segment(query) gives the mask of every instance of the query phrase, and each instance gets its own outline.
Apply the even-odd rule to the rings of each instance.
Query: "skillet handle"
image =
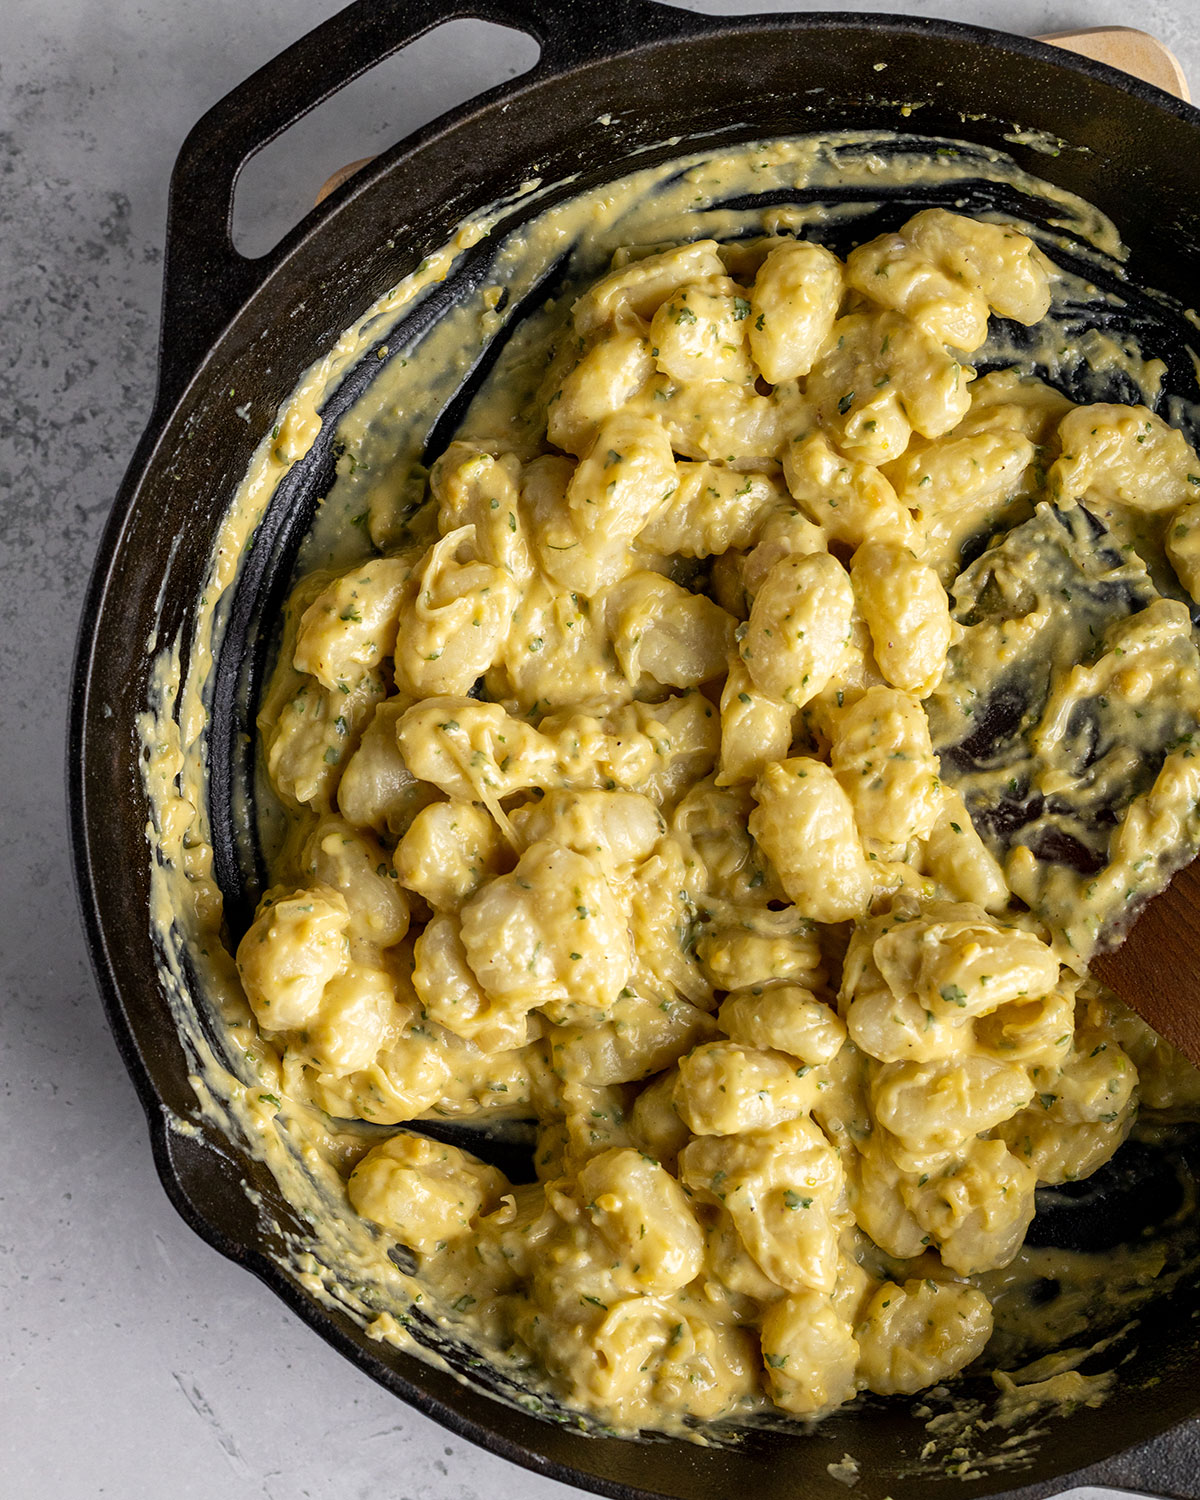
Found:
[[[519,87],[606,53],[618,53],[644,40],[703,31],[713,24],[700,16],[643,0],[449,0],[357,0],[299,40],[225,96],[195,124],[182,147],[171,178],[164,264],[164,293],[157,404],[161,408],[178,400],[220,332],[279,264],[290,245],[292,235],[265,256],[251,259],[237,252],[231,237],[233,198],[238,175],[248,159],[309,112],[372,67],[447,21],[470,18],[488,21],[525,32],[541,45],[541,55],[534,69],[515,81]]]

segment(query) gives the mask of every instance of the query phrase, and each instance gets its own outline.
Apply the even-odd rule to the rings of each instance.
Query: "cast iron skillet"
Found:
[[[285,1226],[292,1217],[267,1172],[199,1120],[183,1050],[158,983],[148,918],[147,812],[134,724],[147,699],[148,641],[186,636],[222,511],[297,377],[362,310],[444,241],[458,220],[537,173],[548,183],[578,173],[575,191],[619,174],[634,150],[682,136],[639,162],[677,154],[692,140],[728,142],[829,128],[879,129],[962,138],[1008,150],[1021,165],[1088,198],[1115,219],[1131,249],[1133,278],[1189,303],[1200,236],[1200,113],[1150,86],[1031,41],[943,21],[833,14],[712,19],[632,0],[360,0],[277,58],[216,106],[186,139],[172,179],[157,403],[111,514],[85,604],[73,687],[69,769],[79,899],[110,1021],[149,1118],[155,1159],[168,1194],[187,1222],[217,1249],[255,1272],[307,1322],[369,1375],[448,1427],[523,1465],[607,1495],[716,1498],[735,1493],[845,1500],[826,1467],[851,1452],[860,1462],[862,1500],[997,1494],[1018,1484],[1044,1495],[1067,1473],[1155,1435],[1200,1407],[1200,1288],[1184,1287],[1145,1314],[1115,1400],[1057,1423],[1029,1467],[961,1480],[918,1471],[917,1457],[929,1434],[903,1401],[834,1416],[811,1436],[764,1431],[729,1449],[584,1437],[498,1403],[413,1358],[382,1353],[349,1318],[317,1307],[268,1257],[276,1236],[242,1189],[247,1182]],[[340,189],[269,255],[253,262],[235,252],[229,234],[232,188],[244,160],[328,95],[440,22],[468,15],[519,28],[542,44],[537,67],[402,141]],[[262,662],[259,622],[283,597],[298,541],[334,462],[327,436],[287,477],[244,568],[221,644],[213,691],[211,812],[219,875],[236,935],[253,900],[257,873],[230,815],[234,789],[247,770],[238,737]],[[1088,1240],[1087,1213],[1110,1242],[1163,1212],[1157,1195],[1127,1191],[1157,1167],[1127,1157],[1086,1189],[1084,1220],[1072,1217],[1069,1200],[1046,1205],[1066,1222],[1062,1238]],[[1168,385],[1194,389],[1182,325],[1156,301],[1131,296],[1129,318],[1175,348]],[[1014,123],[1064,140],[1060,155],[1047,156],[1005,139]],[[328,406],[329,413],[362,387],[378,363],[369,353]],[[442,290],[447,300],[483,270],[477,261]],[[175,1119],[197,1121],[195,1134],[171,1130]],[[599,115],[615,116],[617,128],[596,129]],[[901,116],[898,101],[923,107]]]

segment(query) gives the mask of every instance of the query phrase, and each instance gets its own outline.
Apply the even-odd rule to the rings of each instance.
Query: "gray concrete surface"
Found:
[[[105,1025],[77,922],[67,852],[62,768],[67,677],[79,604],[104,516],[149,409],[154,369],[167,175],[179,143],[199,114],[248,72],[336,9],[336,0],[5,0],[0,9],[0,662],[4,720],[0,758],[0,1497],[232,1500],[385,1496],[392,1500],[470,1500],[500,1494],[547,1500],[570,1491],[520,1472],[446,1434],[372,1385],[291,1317],[257,1282],[207,1248],[176,1217],[154,1176],[142,1114]],[[328,170],[381,147],[455,100],[524,66],[523,44],[464,26],[423,43],[420,54],[383,70],[308,126],[278,159],[251,172],[237,222],[245,245],[262,247],[290,221]],[[963,4],[894,1],[860,8],[949,15],[1029,32],[1105,23],[1140,24],[1171,43],[1200,88],[1200,21],[1193,0],[1149,0],[1135,11],[1119,0],[976,0]],[[1200,1423],[1110,1470],[1114,1481],[1196,1500],[1200,1495]],[[715,13],[796,7],[705,0],[694,7]]]

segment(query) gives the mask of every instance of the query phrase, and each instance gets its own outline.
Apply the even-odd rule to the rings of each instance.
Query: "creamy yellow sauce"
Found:
[[[501,1370],[509,1399],[578,1412],[618,1432],[661,1427],[697,1438],[772,1411],[811,1421],[865,1390],[914,1395],[992,1351],[1012,1368],[1034,1346],[1082,1337],[1100,1284],[1119,1308],[1180,1273],[1187,1250],[1053,1259],[1054,1278],[1081,1291],[1031,1318],[1028,1286],[1049,1277],[1046,1252],[1021,1247],[1036,1184],[1083,1178],[1109,1158],[1144,1105],[1185,1115],[1200,1099],[1193,1071],[1081,975],[1098,935],[1197,847],[1190,734],[1200,712],[1200,675],[1188,610],[1195,455],[1146,408],[1074,405],[1027,373],[1120,369],[1153,402],[1163,366],[1100,335],[1069,338],[1046,310],[1089,289],[1054,269],[1021,233],[936,212],[840,261],[804,236],[870,204],[723,209],[728,196],[910,180],[946,186],[980,175],[1053,200],[1066,234],[1112,258],[1120,242],[1094,210],[983,152],[892,159],[849,138],[782,142],[658,166],[536,215],[498,247],[486,283],[383,371],[339,427],[338,479],[312,527],[262,712],[264,836],[275,882],[234,963],[223,941],[205,812],[205,693],[217,606],[280,478],[317,437],[322,400],[350,366],[498,220],[481,219],[366,315],[299,387],[229,510],[189,662],[165,644],[144,728],[163,980],[193,1055],[202,1110],[263,1157],[310,1229],[290,1238],[286,1266],[314,1296],[348,1307],[379,1340],[426,1352],[442,1330]],[[929,1460],[967,1473],[1030,1451],[986,1436],[1060,1404],[1102,1399],[1112,1380],[1058,1369],[998,1377],[1002,1396],[959,1459],[933,1427]],[[537,1182],[511,1185],[491,1166],[399,1126],[409,1120],[537,1118]],[[420,464],[430,425],[477,356],[519,307],[526,315],[430,478]],[[197,1023],[188,964],[225,1031],[219,1058]],[[1003,691],[1002,729],[975,742],[977,699]],[[1041,334],[1018,351],[988,329],[995,311]],[[530,312],[529,296],[569,251],[566,288]],[[1009,536],[960,575],[963,547],[1000,526]],[[973,352],[1015,368],[974,380]]]

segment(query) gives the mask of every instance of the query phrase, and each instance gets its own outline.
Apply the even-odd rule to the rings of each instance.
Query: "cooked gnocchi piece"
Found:
[[[954,427],[970,407],[969,383],[975,372],[957,361],[944,346],[902,315],[889,312],[856,312],[837,319],[807,380],[807,394],[822,426],[836,446],[852,458],[875,465],[901,457],[913,433],[936,439]]]
[[[894,1140],[893,1157],[902,1168],[911,1162],[921,1165],[929,1158],[943,1156],[957,1149],[970,1137],[1003,1124],[1027,1105],[1034,1095],[1034,1086],[1026,1069],[976,1054],[960,1058],[946,1058],[927,1062],[909,1061],[880,1063],[871,1087],[872,1107],[876,1118]]]
[[[809,1066],[831,1062],[840,1050],[846,1038],[845,1028],[835,1011],[803,986],[785,981],[774,981],[733,992],[723,1001],[718,1018],[721,1026],[732,1040],[756,1047],[774,1049],[789,1054]]]
[[[394,1236],[399,1243],[425,1256],[435,1252],[440,1245],[468,1234],[482,1212],[494,1206],[508,1185],[500,1173],[455,1147],[401,1130],[367,1153],[351,1173],[348,1185],[349,1198],[357,1211]]]
[[[904,501],[878,467],[839,453],[823,433],[817,432],[801,436],[786,450],[783,463],[788,489],[802,510],[830,539],[855,548],[872,539],[890,542],[919,554],[925,540],[906,494]]]
[[[697,687],[723,675],[737,628],[737,621],[711,599],[691,592],[655,572],[632,572],[606,592],[604,605],[606,626],[618,661],[626,678],[635,685],[647,679],[660,685],[681,688]]]
[[[911,445],[902,457],[887,465],[887,477],[894,486],[898,504],[911,519],[919,541],[905,540],[910,549],[937,568],[941,577],[948,583],[959,570],[964,543],[998,529],[1035,487],[1029,472],[1037,453],[1034,443],[1019,430],[988,428],[958,436],[965,422],[940,441]],[[883,536],[882,540],[898,540],[902,538]]]
[[[832,1293],[837,1280],[838,1234],[847,1217],[844,1206],[844,1179],[838,1156],[813,1120],[800,1116],[768,1128],[694,1139],[679,1155],[681,1181],[695,1193],[724,1206],[748,1255],[771,1283],[785,1291],[817,1290]]]
[[[1050,306],[1048,263],[1028,237],[1009,225],[988,223],[933,207],[917,214],[897,234],[885,235],[851,251],[846,267],[847,282],[875,303],[903,313],[934,338],[970,354],[986,339],[989,312],[1029,325],[1044,317]]]
[[[305,889],[268,901],[238,946],[237,963],[243,987],[261,1028],[278,1032],[301,1027],[317,1016],[327,984],[345,972],[351,957],[348,931],[352,917],[342,893],[328,888]]]
[[[1121,505],[1151,512],[1174,510],[1194,500],[1197,478],[1196,456],[1181,433],[1145,407],[1102,404],[1074,408],[1061,419],[1057,436],[1062,451],[1047,475],[1049,491],[1062,506],[1087,498],[1100,504]]]
[[[636,329],[615,330],[609,337],[594,345],[583,355],[552,393],[547,410],[547,436],[557,447],[580,458],[592,444],[601,425],[621,413],[648,381],[655,368],[649,339]]]
[[[909,1279],[901,1285],[886,1281],[876,1292],[854,1333],[859,1349],[858,1376],[866,1388],[878,1394],[910,1394],[955,1375],[983,1352],[993,1327],[992,1307],[984,1294],[972,1286],[929,1279]]]
[[[775,1301],[764,1314],[761,1327],[761,1341],[767,1380],[774,1402],[785,1410],[805,1416],[826,1412],[839,1406],[854,1394],[860,1351],[850,1324],[839,1316],[829,1296],[808,1288]]]
[[[573,1006],[603,1011],[612,1003],[631,975],[632,957],[626,922],[616,898],[598,865],[586,856],[548,840],[530,845],[511,873],[490,880],[461,909],[461,934],[467,961],[484,992],[496,1002],[544,1008],[565,1017]]]
[[[670,1294],[698,1277],[703,1267],[703,1237],[680,1183],[660,1165],[631,1148],[615,1148],[591,1158],[579,1174],[579,1187],[588,1215],[620,1259],[635,1265],[634,1275],[640,1289],[653,1294]]]
[[[428,922],[414,945],[411,982],[425,1016],[449,1032],[491,1052],[506,1051],[524,1044],[528,1035],[527,1006],[506,996],[498,1000],[485,993],[467,958],[459,923],[449,913],[438,913]]]
[[[393,654],[404,600],[415,589],[415,560],[410,554],[392,558],[380,558],[354,568],[334,581],[307,607],[301,618],[293,655],[295,670],[312,675],[323,688],[331,691],[356,682]]]
[[[754,786],[757,805],[750,818],[750,832],[771,861],[791,901],[804,916],[819,922],[839,922],[863,913],[873,890],[873,878],[861,843],[850,799],[828,765],[807,756],[769,764]]]
[[[748,548],[754,544],[767,516],[786,503],[781,485],[769,474],[743,471],[704,461],[677,460],[678,486],[662,512],[642,527],[637,536],[638,546],[653,552],[690,557],[715,557],[737,548]]]
[[[734,908],[726,921],[713,921],[698,938],[696,948],[702,967],[716,989],[731,990],[779,979],[794,978],[803,983],[818,985],[823,978],[820,942],[814,923],[795,909],[761,910]]]
[[[986,845],[975,828],[961,795],[951,787],[943,785],[939,810],[932,826],[922,841],[921,865],[954,899],[974,904],[991,912],[1003,910],[1009,899],[1009,891],[999,862]]]
[[[849,637],[855,596],[844,568],[827,552],[785,555],[770,570],[756,594],[739,652],[754,684],[764,693],[797,708],[825,689],[841,659]]]
[[[570,518],[585,549],[615,561],[647,522],[660,514],[679,487],[672,445],[662,424],[648,417],[619,413],[602,423],[571,477],[565,497]]]
[[[301,867],[322,885],[341,892],[350,913],[347,935],[368,942],[381,949],[392,948],[405,937],[410,924],[410,903],[390,868],[383,848],[369,832],[355,830],[349,823],[334,816],[322,819],[312,831],[301,854]]]
[[[857,548],[849,570],[855,598],[870,631],[874,656],[887,683],[924,699],[941,681],[954,631],[947,595],[934,569],[914,556],[910,549],[892,542],[873,541]]]
[[[731,1041],[715,1041],[697,1047],[679,1062],[679,1078],[675,1092],[675,1108],[695,1136],[731,1135],[776,1124],[807,1112],[816,1094],[810,1068],[781,1053],[746,1047]]]
[[[576,300],[573,307],[573,326],[579,334],[586,336],[605,326],[617,325],[627,315],[647,322],[677,288],[714,277],[722,279],[725,270],[716,241],[700,240],[617,265]]]
[[[865,838],[885,858],[897,857],[910,842],[928,836],[937,821],[941,809],[942,789],[937,758],[932,751],[927,720],[915,696],[893,688],[873,687],[841,711],[835,721],[830,754],[833,772],[853,806],[855,822]]]
[[[721,698],[721,746],[718,785],[755,781],[768,764],[786,757],[791,743],[796,712],[794,705],[760,692],[740,655],[731,655]]]
[[[844,270],[834,255],[819,244],[801,241],[783,242],[770,251],[756,273],[746,313],[750,346],[756,365],[763,378],[773,385],[807,375],[831,330],[841,296]]]
[[[918,1224],[935,1242],[943,1264],[959,1274],[969,1275],[1009,1265],[1017,1254],[1034,1214],[1035,1171],[1010,1151],[1003,1140],[985,1139],[970,1142],[962,1155],[956,1155],[933,1171],[905,1177],[900,1184],[901,1197]]]
[[[690,283],[677,289],[657,308],[650,325],[651,354],[661,372],[676,382],[720,380],[744,385],[750,376],[750,360],[744,324],[749,312],[746,299],[737,295],[737,285],[727,278],[717,278],[704,283]]]
[[[354,827],[400,838],[422,808],[440,795],[430,784],[415,777],[405,763],[397,739],[397,722],[412,702],[405,695],[397,695],[377,704],[355,748],[346,760],[344,770],[337,786],[338,811]]]
[[[457,910],[489,879],[501,872],[505,847],[502,833],[489,813],[476,803],[452,800],[433,803],[418,813],[394,851],[392,862],[395,875],[401,886],[424,898],[435,910]]]
[[[492,665],[511,628],[518,595],[517,581],[509,571],[481,560],[475,525],[468,525],[446,533],[417,565],[412,576],[413,595],[399,610],[396,628],[408,645],[401,664],[397,666],[397,684],[413,698],[467,692]]]

